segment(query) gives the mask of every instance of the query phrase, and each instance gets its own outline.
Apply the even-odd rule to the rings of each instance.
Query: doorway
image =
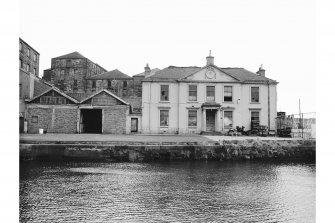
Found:
[[[215,116],[216,110],[208,109],[206,109],[206,132],[214,132],[215,130]]]
[[[131,132],[138,132],[138,118],[131,118]]]
[[[81,128],[81,133],[94,133],[101,134],[102,132],[102,109],[81,109],[81,118],[80,122]]]

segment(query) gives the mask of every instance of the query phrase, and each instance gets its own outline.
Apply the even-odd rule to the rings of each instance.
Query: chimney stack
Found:
[[[211,56],[211,49],[209,52],[209,56],[206,57],[206,61],[207,61],[206,65],[208,66],[209,65],[214,65],[214,58],[215,57]]]
[[[146,78],[149,74],[150,76],[151,71],[150,66],[149,68],[148,64],[147,62],[146,67],[144,67],[145,72],[144,75]]]
[[[265,76],[265,69],[263,69],[263,66],[262,63],[259,69],[256,73],[260,76],[266,77]]]

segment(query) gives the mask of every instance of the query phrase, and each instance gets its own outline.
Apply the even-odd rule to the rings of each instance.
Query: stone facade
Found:
[[[93,110],[100,112],[101,118],[94,119],[96,117],[86,116],[86,118],[93,119],[94,122],[101,122],[101,133],[120,134],[125,134],[130,132],[128,120],[127,118],[129,114],[129,104],[106,90],[103,90],[81,101],[77,101],[76,99],[70,97],[56,88],[53,88],[41,95],[32,99],[28,103],[28,113],[27,117],[28,123],[28,133],[38,133],[40,128],[50,133],[86,133],[84,130],[82,120],[83,122],[84,111]]]
[[[69,54],[54,58],[52,58],[51,63],[51,68],[44,71],[43,79],[54,85],[60,89],[65,92],[85,92],[90,91],[89,84],[86,79],[86,78],[94,76],[108,71],[77,52],[74,52]]]
[[[28,44],[20,38],[19,39],[19,57],[20,69],[27,71],[27,73],[32,74],[38,77],[39,73],[39,58],[40,56],[38,52]]]

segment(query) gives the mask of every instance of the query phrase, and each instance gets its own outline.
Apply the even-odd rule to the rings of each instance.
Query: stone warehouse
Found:
[[[132,115],[130,111],[130,104],[107,90],[103,89],[80,101],[79,101],[56,88],[57,87],[52,87],[52,88],[35,97],[28,101],[28,113],[27,117],[28,123],[28,133],[38,133],[40,128],[49,133],[99,133],[122,134],[126,134],[132,131],[138,131],[138,126],[133,126],[136,121],[136,125],[141,121],[137,115]]]
[[[86,78],[94,76],[102,73],[107,72],[107,70],[77,52],[74,52],[54,58],[52,58],[51,63],[51,68],[44,71],[43,80],[47,81],[66,93],[69,92],[78,92],[82,93],[90,91],[90,87]]]
[[[250,130],[256,125],[262,125],[266,126],[271,130],[275,130],[275,120],[277,109],[277,92],[276,87],[278,82],[265,77],[265,71],[262,67],[255,73],[242,68],[224,68],[214,65],[214,57],[210,55],[206,57],[207,63],[202,67],[190,66],[192,67],[180,67],[170,66],[157,72],[153,75],[142,80],[143,85],[142,102],[142,132],[153,134],[162,133],[183,134],[209,132],[207,133],[224,133],[237,126],[241,127],[244,126],[246,130]]]

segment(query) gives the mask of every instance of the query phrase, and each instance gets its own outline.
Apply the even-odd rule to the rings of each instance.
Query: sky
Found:
[[[40,53],[40,77],[44,70],[50,68],[52,58],[76,51],[108,70],[117,69],[130,76],[143,72],[147,62],[152,69],[157,68],[162,69],[170,65],[181,66],[205,66],[207,57],[210,49],[214,58],[214,64],[220,67],[242,67],[255,73],[262,63],[266,72],[266,76],[279,82],[277,89],[277,111],[284,111],[288,114],[299,114],[299,98],[302,112],[316,112],[315,59],[315,0],[212,0],[201,1],[193,0],[159,0],[56,0],[20,0],[19,5],[19,33],[20,37]]]

